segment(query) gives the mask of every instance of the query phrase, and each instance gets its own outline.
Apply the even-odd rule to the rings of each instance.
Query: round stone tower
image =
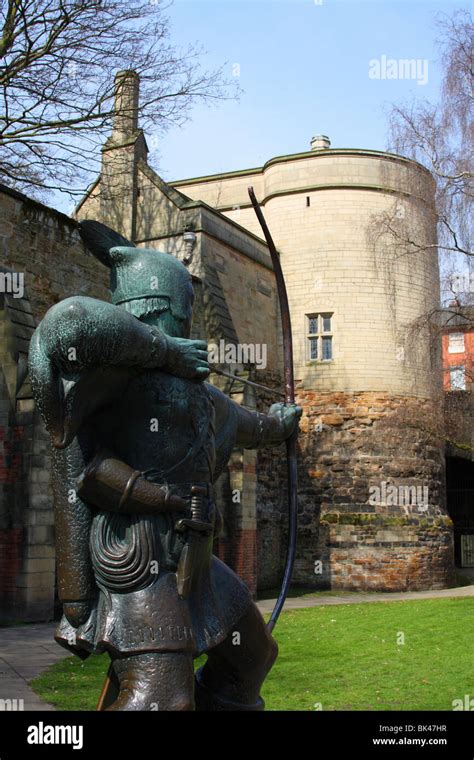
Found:
[[[256,234],[261,234],[247,195],[247,185],[253,184],[279,252],[288,289],[295,344],[295,375],[298,386],[298,402],[304,407],[300,439],[300,515],[299,546],[294,579],[298,584],[345,589],[402,590],[444,587],[452,582],[453,563],[452,526],[446,512],[443,433],[440,419],[442,380],[439,350],[429,331],[429,313],[439,307],[439,276],[437,259],[433,177],[421,165],[399,156],[370,150],[331,149],[328,137],[316,136],[308,152],[270,159],[262,168],[175,184],[181,191],[210,203]]]

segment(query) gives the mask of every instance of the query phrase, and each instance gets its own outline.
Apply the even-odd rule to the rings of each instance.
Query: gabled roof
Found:
[[[174,205],[181,209],[183,209],[189,206],[189,204],[194,204],[195,202],[183,193],[177,190],[163,180],[149,165],[145,160],[140,159],[138,163],[138,168]]]

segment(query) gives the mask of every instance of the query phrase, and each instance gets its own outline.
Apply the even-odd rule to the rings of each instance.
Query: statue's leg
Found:
[[[112,662],[109,667],[108,671],[96,709],[98,711],[104,711],[118,698],[120,687]]]
[[[278,646],[266,627],[264,619],[254,603],[233,628],[223,642],[208,652],[208,661],[196,674],[196,687],[195,692],[196,710],[217,710],[256,711],[264,709],[264,703],[260,696],[260,689],[277,656]]]
[[[111,711],[175,711],[194,710],[194,688],[193,659],[191,654],[180,652],[151,652],[133,655],[116,657],[113,662],[113,668],[120,687],[117,699],[106,710]]]

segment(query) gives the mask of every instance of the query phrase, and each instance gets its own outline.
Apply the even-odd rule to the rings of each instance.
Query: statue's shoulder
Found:
[[[51,328],[61,323],[82,320],[89,322],[91,318],[116,309],[117,307],[108,302],[86,296],[75,295],[62,300],[50,308],[46,313],[40,323],[45,328]]]

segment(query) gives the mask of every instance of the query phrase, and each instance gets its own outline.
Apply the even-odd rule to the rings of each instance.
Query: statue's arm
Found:
[[[286,405],[282,403],[275,403],[270,408],[267,414],[251,411],[239,406],[237,437],[237,445],[245,448],[256,449],[271,446],[279,445],[292,435],[302,411],[297,405]]]
[[[140,471],[134,469],[110,452],[103,450],[98,452],[76,480],[76,487],[78,496],[89,505],[95,506],[101,510],[131,514],[153,513],[158,511],[177,512],[187,511],[190,506],[187,502],[172,492],[167,486],[148,481]]]
[[[43,351],[65,374],[92,365],[102,364],[124,367],[159,368],[182,377],[201,380],[209,374],[206,342],[167,336],[157,328],[141,322],[125,310],[110,303],[87,297],[75,296],[64,300],[52,307],[47,313],[37,329],[38,339]]]
[[[286,405],[282,403],[273,404],[267,414],[249,410],[230,399],[213,386],[208,386],[213,396],[216,414],[216,427],[218,438],[225,431],[225,436],[232,439],[233,446],[254,449],[281,444],[292,434],[302,413],[302,409],[295,405]]]

